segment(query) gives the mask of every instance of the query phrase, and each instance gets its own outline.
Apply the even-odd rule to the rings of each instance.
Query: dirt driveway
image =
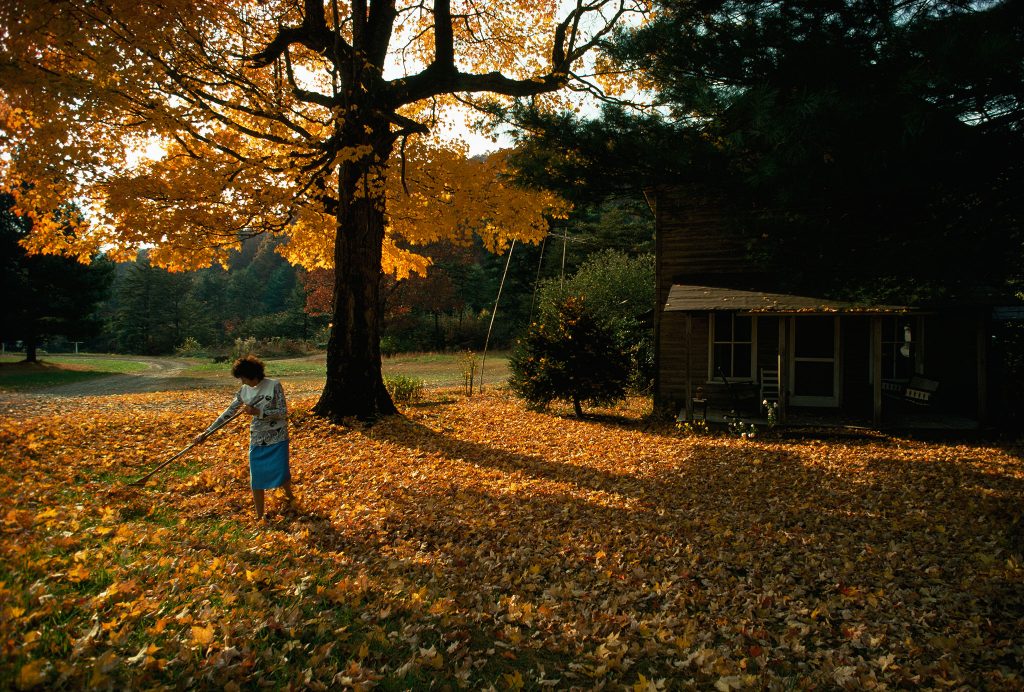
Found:
[[[128,374],[113,374],[92,379],[37,390],[34,394],[48,397],[85,397],[179,390],[187,390],[222,386],[231,383],[222,378],[185,376],[181,374],[194,363],[186,360],[169,358],[149,358],[141,356],[120,356],[116,359],[138,362],[145,365],[147,369]],[[110,356],[92,356],[87,353],[73,357],[84,362],[91,358],[110,358]]]

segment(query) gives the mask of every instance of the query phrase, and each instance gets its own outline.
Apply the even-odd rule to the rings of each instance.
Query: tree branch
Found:
[[[395,107],[404,105],[442,94],[464,92],[490,92],[503,95],[520,97],[536,95],[555,91],[566,85],[569,77],[567,73],[553,73],[529,79],[512,79],[498,72],[479,74],[469,74],[454,70],[446,75],[428,69],[401,82],[394,82],[393,94]]]
[[[451,4],[450,0],[434,0],[434,17],[435,51],[434,66],[438,66],[438,69],[455,69],[454,43],[454,33],[452,23]]]
[[[558,90],[570,81],[572,64],[598,45],[614,28],[624,15],[634,11],[627,0],[577,0],[575,6],[555,28],[550,70],[547,74],[527,79],[515,79],[496,72],[477,74],[459,72],[455,64],[451,0],[434,0],[435,57],[433,62],[420,73],[388,83],[392,104],[397,107],[442,94],[456,92],[488,92],[515,97],[531,96]],[[585,18],[590,15],[600,17],[601,23],[589,37],[582,38],[581,26],[586,26]],[[606,8],[613,11],[610,18],[603,14]]]
[[[294,44],[302,45],[317,53],[325,56],[336,66],[343,59],[351,59],[354,54],[353,48],[341,38],[339,34],[329,28],[326,21],[326,12],[323,0],[304,0],[304,13],[302,25],[279,28],[276,36],[263,50],[242,58],[256,68],[266,67],[287,52],[289,47]]]

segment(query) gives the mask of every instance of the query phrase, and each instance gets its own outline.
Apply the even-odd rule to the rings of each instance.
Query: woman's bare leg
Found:
[[[258,520],[263,518],[264,513],[265,495],[265,491],[261,489],[253,489],[252,491],[255,511]]]

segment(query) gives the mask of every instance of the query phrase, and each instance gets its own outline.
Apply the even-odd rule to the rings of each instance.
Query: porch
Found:
[[[774,429],[789,432],[804,430],[819,430],[837,433],[906,432],[964,433],[979,432],[982,428],[981,422],[973,418],[955,413],[929,410],[914,411],[910,410],[888,412],[880,423],[875,423],[871,418],[846,415],[838,410],[790,407],[784,420],[776,422]],[[685,407],[680,410],[676,418],[679,423],[705,421],[712,428],[726,428],[731,422],[740,421],[747,425],[754,425],[760,431],[769,430],[769,421],[763,409],[757,413],[743,414],[731,409],[710,406],[705,410],[698,406],[693,409],[692,418],[688,418]]]
[[[671,287],[659,327],[658,394],[676,405],[685,421],[705,419],[711,424],[728,424],[731,410],[758,426],[768,423],[762,401],[775,402],[778,422],[789,427],[868,427],[880,430],[978,430],[985,418],[987,394],[986,380],[985,315],[973,310],[941,311],[894,305],[869,305],[790,295],[676,284]]]

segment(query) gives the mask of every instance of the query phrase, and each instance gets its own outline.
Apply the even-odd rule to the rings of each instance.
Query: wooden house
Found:
[[[768,277],[758,274],[746,257],[746,242],[724,222],[722,199],[690,189],[666,187],[646,191],[656,220],[655,405],[678,414],[680,420],[723,419],[732,413],[748,419],[765,418],[764,400],[775,406],[780,421],[817,420],[842,421],[884,426],[977,428],[989,415],[989,333],[995,312],[991,303],[966,303],[932,306],[862,304],[764,290]]]

